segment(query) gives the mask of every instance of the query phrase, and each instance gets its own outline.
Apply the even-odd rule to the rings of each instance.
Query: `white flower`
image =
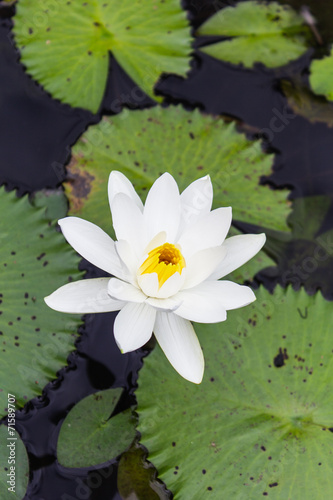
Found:
[[[89,279],[67,284],[44,299],[52,309],[69,313],[94,313],[120,310],[114,325],[114,333],[117,344],[123,353],[134,350],[144,345],[153,333],[170,362],[180,375],[191,382],[200,383],[204,373],[204,360],[202,351],[191,322],[214,323],[226,320],[226,311],[244,306],[255,300],[255,295],[249,287],[239,285],[232,282],[219,280],[252,258],[265,243],[265,235],[240,235],[224,240],[230,227],[232,214],[230,207],[211,210],[213,195],[212,185],[209,176],[197,180],[188,186],[180,196],[176,180],[167,172],[157,179],[148,193],[144,206],[129,180],[120,172],[112,171],[109,178],[108,193],[114,228],[118,241],[113,241],[105,232],[95,225],[77,217],[67,217],[59,221],[64,236],[74,249],[91,263],[116,277]]]

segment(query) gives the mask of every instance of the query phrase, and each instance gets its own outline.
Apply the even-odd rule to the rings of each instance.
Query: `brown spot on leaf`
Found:
[[[76,213],[80,212],[84,205],[84,200],[87,200],[92,188],[92,182],[94,181],[95,177],[83,170],[76,166],[77,165],[77,161],[74,156],[67,168],[68,169],[67,184],[70,192],[69,195],[71,211],[72,213]]]

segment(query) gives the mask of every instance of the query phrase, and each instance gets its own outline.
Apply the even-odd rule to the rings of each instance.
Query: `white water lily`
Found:
[[[168,359],[180,375],[191,382],[200,383],[204,373],[204,357],[198,340],[191,322],[214,323],[226,320],[226,311],[247,305],[256,299],[251,288],[220,279],[245,263],[261,249],[265,242],[265,235],[240,235],[225,239],[231,224],[232,213],[230,207],[212,210],[213,190],[209,176],[194,181],[180,195],[175,179],[167,172],[157,179],[148,193],[144,206],[129,180],[120,172],[112,171],[109,178],[108,192],[113,224],[117,241],[113,240],[98,226],[77,217],[67,217],[59,221],[63,234],[72,247],[83,257],[99,268],[115,276],[111,278],[87,279],[65,285],[44,299],[47,305],[56,310],[69,313],[89,313],[119,311],[114,324],[114,333],[117,344],[123,353],[137,349],[145,344],[153,333]]]

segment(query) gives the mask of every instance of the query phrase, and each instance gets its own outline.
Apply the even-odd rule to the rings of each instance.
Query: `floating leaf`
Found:
[[[98,392],[85,398],[73,407],[62,424],[58,441],[57,452],[58,461],[65,467],[88,467],[101,465],[114,458],[127,449],[135,438],[135,420],[130,408],[110,418],[122,392],[121,388],[116,388]]]
[[[117,486],[122,499],[127,500],[167,500],[171,497],[166,491],[165,486],[160,482],[156,480],[156,471],[152,465],[145,460],[146,453],[142,447],[135,441],[129,450],[122,454],[118,465]]]
[[[0,425],[0,455],[1,459],[0,478],[0,494],[2,500],[21,500],[25,495],[29,478],[29,463],[26,448],[19,435],[15,430],[12,430],[13,434],[9,435],[9,429],[4,425]]]
[[[325,301],[321,295],[308,296],[304,291],[283,290],[279,286],[271,296],[264,288],[256,292],[257,301],[245,308],[228,312],[228,322],[214,325],[195,325],[205,355],[206,365],[204,380],[200,386],[188,383],[169,367],[164,355],[158,346],[145,360],[140,376],[137,394],[140,431],[143,445],[149,450],[148,459],[157,467],[160,477],[177,498],[188,498],[192,500],[230,498],[253,500],[267,496],[271,499],[311,500],[315,498],[331,498],[333,494],[333,393],[329,389],[333,376],[333,343],[329,318],[332,314],[332,304]]]
[[[0,414],[4,413],[7,401],[7,392],[15,395],[19,406],[23,405],[27,400],[41,393],[45,384],[56,377],[56,372],[65,364],[69,353],[74,347],[73,343],[81,319],[74,315],[63,315],[49,309],[42,299],[53,290],[70,280],[80,278],[83,274],[78,272],[79,258],[65,241],[63,237],[45,217],[45,209],[37,209],[31,206],[27,197],[17,198],[14,191],[8,193],[1,187],[0,192],[0,211],[4,215],[0,221],[0,269],[0,337],[1,351],[0,376],[1,382],[0,401],[1,409]],[[61,203],[59,209],[59,216],[65,215]]]
[[[92,0],[84,2],[61,0],[45,0],[42,4],[25,0],[21,0],[18,4],[14,30],[16,41],[22,53],[22,62],[27,68],[28,72],[42,84],[48,92],[61,101],[97,112],[102,100],[107,81],[109,62],[109,50],[128,74],[147,94],[156,99],[153,88],[162,73],[174,73],[184,76],[189,69],[189,55],[191,48],[191,38],[186,14],[181,8],[179,0],[166,0],[156,3],[143,0]]]
[[[316,94],[323,95],[329,100],[333,100],[333,48],[332,48],[329,56],[327,56],[320,60],[313,60],[310,67],[310,76],[309,78],[311,87]]]
[[[294,85],[290,82],[284,79],[281,83],[281,87],[284,93],[287,98],[288,104],[295,113],[304,117],[313,123],[321,122],[326,123],[329,127],[333,127],[333,105],[324,98],[313,94],[308,88],[300,85]]]
[[[331,300],[333,299],[333,284],[332,280],[333,258],[333,229],[324,230],[331,205],[331,197],[322,195],[299,198],[293,201],[293,211],[288,220],[293,233],[279,233],[265,229],[268,239],[264,250],[277,262],[277,266],[264,270],[264,277],[269,279],[272,286],[277,282],[285,286],[290,282],[296,289],[303,285],[308,293],[313,293],[320,288],[324,296]]]
[[[243,64],[251,69],[255,63],[259,62],[269,67],[276,67],[284,65],[299,57],[307,50],[306,43],[306,36],[307,30],[304,25],[304,19],[288,6],[282,6],[275,2],[269,3],[262,3],[254,1],[238,3],[235,7],[227,7],[219,11],[205,22],[198,30],[198,35],[211,35],[227,37],[233,37],[229,40],[213,43],[199,49],[215,58],[235,64]]]
[[[261,176],[270,174],[274,156],[262,153],[259,141],[254,142],[247,140],[245,136],[236,131],[234,123],[226,124],[222,119],[202,114],[198,111],[187,112],[181,106],[165,108],[157,107],[138,112],[134,111],[120,114],[111,118],[104,118],[100,124],[90,127],[73,149],[73,157],[68,169],[68,182],[65,187],[70,204],[70,213],[84,218],[99,225],[109,233],[111,227],[107,195],[107,181],[111,170],[118,170],[124,173],[133,183],[142,198],[146,196],[147,191],[157,177],[166,171],[174,176],[181,190],[194,180],[207,174],[211,176],[214,188],[214,202],[216,206],[232,206],[234,219],[283,230],[287,229],[286,220],[290,207],[286,201],[287,191],[272,190],[267,186],[258,185]]]

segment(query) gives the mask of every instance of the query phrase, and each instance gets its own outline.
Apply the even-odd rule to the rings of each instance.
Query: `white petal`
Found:
[[[191,289],[179,292],[173,300],[181,300],[181,305],[175,310],[175,314],[192,321],[204,323],[215,323],[226,320],[226,310],[234,309],[245,306],[254,301],[256,298],[253,292],[249,287],[243,286],[227,281],[206,281]]]
[[[230,281],[225,280],[223,281],[207,281],[202,284],[203,288],[210,289],[212,294],[215,288],[215,293],[220,295],[223,305],[227,311],[230,310],[235,309],[246,306],[256,300],[255,294],[250,287],[241,285],[235,283]]]
[[[207,279],[214,271],[220,263],[226,256],[226,250],[223,245],[221,246],[215,247],[202,250],[198,252],[189,258],[186,262],[186,277],[185,282],[182,288],[185,289],[191,288],[197,285]]]
[[[83,257],[97,267],[111,274],[121,277],[123,273],[123,267],[116,251],[114,242],[104,231],[94,224],[77,217],[66,217],[58,221],[64,235],[69,244]]]
[[[193,182],[182,192],[180,197],[181,201],[182,214],[181,217],[181,226],[180,231],[182,232],[184,228],[195,223],[204,215],[208,214],[211,209],[213,198],[213,189],[210,177],[208,175]]]
[[[152,307],[146,304],[127,303],[118,314],[115,320],[114,327],[114,333],[116,342],[122,353],[124,353],[138,349],[146,343],[151,337],[156,315],[156,310]]]
[[[110,296],[114,299],[126,302],[132,302],[141,303],[145,301],[147,297],[140,289],[130,284],[116,278],[110,278],[108,285],[108,292]]]
[[[123,264],[123,275],[118,277],[133,284],[137,284],[136,274],[138,267],[138,259],[129,243],[124,240],[120,240],[115,242],[115,248],[118,255],[120,259]]]
[[[209,284],[214,284],[219,282],[206,282],[206,281],[193,288],[179,292],[173,300],[181,300],[181,305],[175,310],[175,314],[189,320],[201,323],[217,323],[226,320],[227,316],[225,307],[223,302],[223,298],[215,286],[210,289]]]
[[[108,294],[108,283],[111,278],[98,278],[94,279],[87,279],[67,284],[61,287],[44,299],[47,305],[51,308],[58,311],[68,313],[77,313],[81,314],[117,311],[123,307],[125,303],[111,298]]]
[[[159,288],[159,284],[158,277],[157,273],[148,273],[150,274],[144,273],[146,274],[139,275],[137,278],[138,284],[141,289],[145,295],[146,294],[149,297],[156,297]]]
[[[174,297],[163,299],[151,297],[148,297],[146,301],[147,304],[149,304],[158,310],[165,311],[173,311],[179,307],[181,303],[178,299],[177,301]]]
[[[175,369],[181,376],[190,381],[197,384],[201,383],[204,370],[204,360],[202,351],[198,340],[192,325],[190,322],[172,313],[162,312],[158,312],[156,316],[156,320],[154,328],[154,333],[159,344],[170,362]]]
[[[186,269],[184,269],[181,274],[177,272],[170,276],[167,280],[161,287],[158,291],[155,297],[164,299],[172,296],[176,294],[181,288],[185,281],[186,277]]]
[[[118,171],[111,171],[108,182],[108,193],[110,208],[111,208],[114,198],[118,193],[123,193],[130,197],[135,203],[142,213],[143,209],[143,204],[140,198],[136,192],[132,184],[127,177]]]
[[[143,233],[144,229],[143,224],[143,214],[134,202],[133,200],[123,193],[119,193],[114,198],[111,208],[113,226],[118,240],[124,240],[128,242],[136,254],[141,257],[145,244],[143,240]]]
[[[232,212],[231,207],[223,207],[212,211],[208,214],[203,216],[194,224],[189,227],[181,236],[178,242],[181,247],[181,251],[186,258],[203,249],[218,246],[222,244],[230,228],[232,217]]]
[[[224,241],[223,246],[227,251],[225,259],[220,263],[216,269],[208,279],[219,279],[227,275],[244,264],[260,251],[266,241],[266,237],[264,233],[256,235],[254,234],[239,235],[229,238]]]
[[[144,254],[145,254],[143,259],[142,262],[147,258],[147,255],[149,252],[157,247],[162,246],[166,241],[166,233],[165,231],[161,231],[161,232],[154,236],[154,237],[148,244],[144,250]]]
[[[162,231],[166,231],[168,243],[172,243],[175,239],[177,235],[179,226],[181,209],[179,193],[177,183],[170,174],[165,173],[155,181],[147,196],[144,209],[144,215],[147,241],[150,241],[154,236]]]

